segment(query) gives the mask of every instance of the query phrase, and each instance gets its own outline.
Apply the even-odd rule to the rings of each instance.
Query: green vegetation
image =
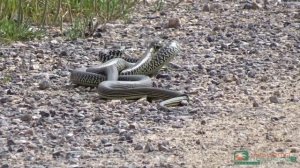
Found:
[[[20,40],[30,40],[36,38],[40,38],[42,35],[42,31],[38,30],[39,31],[34,31],[26,24],[20,24],[12,20],[0,20],[0,41],[7,42],[15,41]]]
[[[100,23],[104,23],[118,19],[126,19],[133,10],[135,6],[140,0],[54,0],[0,0],[0,41],[28,40],[36,37],[40,37],[42,31],[32,31],[30,25],[41,30],[48,26],[59,26],[62,32],[63,30],[63,22],[71,23],[72,27],[66,34],[72,39],[83,36],[88,24],[95,17]]]
[[[74,39],[80,38],[85,36],[84,32],[86,27],[86,25],[85,27],[86,23],[79,20],[75,20],[72,26],[71,27],[66,33],[67,38],[71,40],[76,40]]]
[[[165,1],[164,3],[164,0],[157,0],[155,3],[154,10],[157,11],[161,11],[163,9]]]
[[[0,84],[6,84],[11,82],[12,81],[12,77],[9,75],[5,74],[1,79],[0,77]]]

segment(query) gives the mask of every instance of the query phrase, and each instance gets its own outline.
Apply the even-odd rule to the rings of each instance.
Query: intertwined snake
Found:
[[[107,57],[103,57],[100,59],[107,61],[99,66],[87,68],[81,68],[73,70],[70,78],[72,83],[85,86],[98,86],[97,90],[101,98],[110,99],[138,99],[146,96],[148,100],[160,99],[165,100],[160,103],[160,108],[169,109],[164,106],[177,105],[183,100],[188,100],[187,95],[175,91],[153,87],[150,77],[156,75],[161,68],[172,60],[176,56],[177,56],[180,50],[179,44],[175,41],[173,41],[168,44],[163,46],[155,41],[151,43],[144,56],[136,62],[132,58],[130,63],[122,58],[116,58],[110,55],[115,55],[119,57],[120,53],[110,53]]]

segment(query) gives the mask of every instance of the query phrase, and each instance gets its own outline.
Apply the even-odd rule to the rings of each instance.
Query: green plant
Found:
[[[0,41],[7,42],[15,41],[20,40],[30,40],[35,38],[39,38],[43,35],[42,31],[33,31],[31,27],[26,24],[20,24],[13,20],[1,20],[0,23]]]
[[[140,0],[58,0],[54,1],[44,0],[0,0],[0,21],[5,23],[5,25],[1,26],[1,39],[7,39],[16,40],[31,39],[35,32],[29,31],[29,26],[25,25],[27,23],[43,29],[47,26],[60,26],[61,31],[63,31],[63,23],[69,23],[74,26],[67,32],[68,36],[72,38],[83,37],[84,31],[87,28],[88,24],[82,24],[86,22],[87,18],[97,18],[99,23],[104,23],[118,19],[127,19],[129,14],[132,12],[135,6]],[[13,21],[14,21],[18,24],[17,28]],[[14,28],[10,30],[7,30],[8,27]],[[28,38],[24,35],[30,36]],[[15,31],[21,31],[19,32],[13,32]]]
[[[102,0],[100,4],[99,2],[98,9],[98,11],[102,11],[98,13],[101,20],[105,21],[106,22],[111,20],[122,19],[126,18],[133,8],[138,1],[136,0]]]
[[[164,5],[164,2],[165,4],[164,0],[156,0],[154,8],[155,11],[160,11],[163,9]]]
[[[6,74],[1,78],[0,79],[0,83],[5,84],[10,83],[12,81],[12,77],[10,75]]]
[[[105,22],[117,19],[124,18],[132,11],[134,7],[140,0],[58,0],[54,1],[42,0],[0,0],[0,19],[17,19],[21,22],[25,19],[31,22],[42,26],[46,24],[49,25],[54,25],[60,23],[59,18],[65,19],[62,21],[72,22],[73,18],[92,17],[97,17],[103,22]]]
[[[69,40],[75,40],[75,39],[84,37],[85,33],[86,23],[83,21],[79,19],[76,19],[70,29],[66,31],[66,35]]]

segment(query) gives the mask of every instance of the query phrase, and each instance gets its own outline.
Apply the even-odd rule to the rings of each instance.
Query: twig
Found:
[[[177,3],[173,5],[173,9],[178,6],[178,5],[184,1],[185,0],[179,0],[179,2],[177,2]]]
[[[59,0],[58,2],[56,14],[54,19],[54,23],[56,23],[57,20],[61,10],[61,6],[62,0]],[[61,25],[61,27],[62,27],[62,26]]]
[[[45,27],[46,20],[47,8],[48,4],[48,0],[45,0],[44,7],[44,12],[43,13],[41,22],[43,30]]]

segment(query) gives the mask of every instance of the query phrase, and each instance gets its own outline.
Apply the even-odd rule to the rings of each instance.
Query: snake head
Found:
[[[163,47],[163,44],[161,40],[157,39],[153,40],[147,43],[150,43],[148,44],[148,48],[153,48],[154,50],[154,52],[156,52],[161,48]]]
[[[181,48],[178,42],[176,41],[172,41],[170,42],[166,45],[164,46],[160,49],[159,50],[156,55],[158,58],[159,56],[162,61],[163,59],[163,64],[169,63],[170,61],[171,60],[179,54]]]

